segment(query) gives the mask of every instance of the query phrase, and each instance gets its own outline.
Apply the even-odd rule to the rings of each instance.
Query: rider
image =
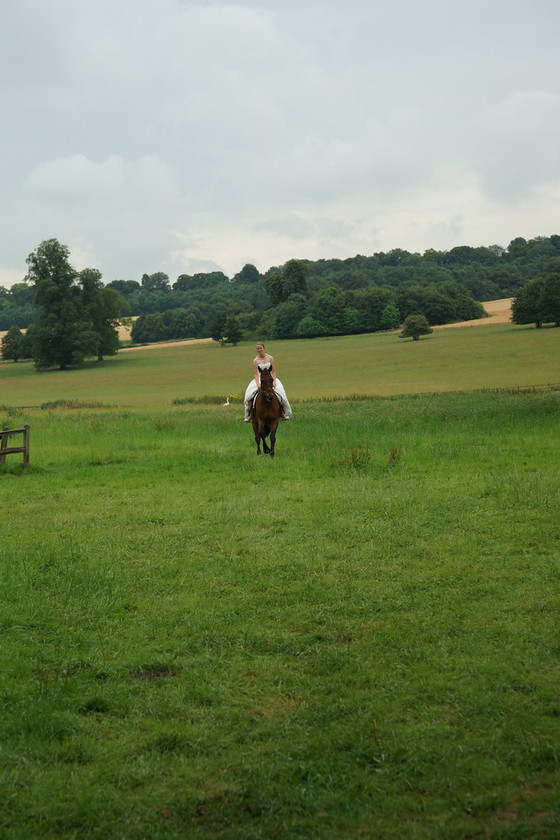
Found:
[[[247,387],[244,399],[245,411],[244,422],[250,422],[250,417],[253,399],[260,386],[260,373],[259,366],[269,365],[271,369],[273,378],[273,388],[279,399],[282,410],[282,415],[281,419],[286,420],[290,419],[292,412],[284,387],[276,375],[275,362],[273,356],[266,352],[264,343],[258,342],[256,345],[257,356],[253,359],[253,368],[254,378]]]

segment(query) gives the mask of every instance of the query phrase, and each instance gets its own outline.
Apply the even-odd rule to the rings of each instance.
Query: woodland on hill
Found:
[[[517,237],[507,248],[459,246],[448,251],[428,250],[422,255],[399,249],[367,256],[358,255],[349,259],[289,260],[284,266],[271,268],[263,275],[250,263],[231,279],[220,272],[179,276],[172,285],[165,274],[144,275],[141,281],[114,281],[108,284],[128,300],[133,315],[140,316],[134,325],[133,340],[140,342],[186,337],[211,336],[217,340],[257,337],[273,339],[370,332],[398,327],[410,314],[423,314],[431,326],[484,317],[480,301],[515,296],[528,281],[560,270],[560,235],[529,240]]]
[[[262,274],[249,263],[231,278],[218,271],[179,276],[173,284],[165,273],[144,274],[140,280],[113,280],[105,285],[97,269],[74,270],[68,260],[69,250],[55,240],[46,240],[27,260],[30,270],[24,280],[8,289],[0,288],[0,331],[33,327],[36,337],[52,335],[52,318],[67,322],[56,335],[76,334],[77,353],[67,353],[64,364],[79,363],[80,358],[113,353],[118,347],[115,327],[121,317],[137,316],[132,331],[132,341],[140,343],[173,339],[207,337],[235,343],[243,338],[276,339],[371,332],[396,328],[412,315],[422,315],[431,326],[485,317],[481,301],[516,296],[529,285],[529,295],[514,320],[519,323],[558,321],[556,309],[548,311],[558,296],[556,288],[560,279],[560,235],[530,239],[516,238],[505,248],[459,246],[447,251],[427,250],[422,255],[399,249],[345,259],[291,260]],[[50,365],[59,363],[57,353],[31,353]],[[540,302],[549,300],[544,313]]]

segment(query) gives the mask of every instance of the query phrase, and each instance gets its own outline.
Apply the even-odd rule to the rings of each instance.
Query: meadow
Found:
[[[488,838],[556,838],[560,832],[559,784],[560,730],[558,613],[560,560],[558,437],[559,389],[526,390],[523,386],[560,382],[558,332],[506,326],[442,331],[413,344],[389,335],[271,345],[294,408],[294,419],[280,426],[275,460],[259,457],[236,397],[249,381],[252,347],[190,346],[134,350],[80,371],[36,373],[29,364],[0,364],[0,422],[12,427],[31,424],[31,466],[24,471],[14,455],[0,469],[1,532],[0,837],[114,840],[298,838],[406,840]]]
[[[280,376],[294,401],[363,395],[374,397],[415,393],[560,384],[559,331],[551,327],[540,329],[505,324],[440,330],[417,342],[399,339],[397,333],[371,334],[299,341],[282,341],[268,346],[276,356]],[[125,349],[101,363],[93,362],[79,370],[36,372],[31,362],[0,363],[0,406],[37,406],[56,400],[98,401],[123,408],[167,410],[176,398],[213,396],[242,395],[250,379],[254,345],[223,346],[214,343],[193,345],[186,343]]]

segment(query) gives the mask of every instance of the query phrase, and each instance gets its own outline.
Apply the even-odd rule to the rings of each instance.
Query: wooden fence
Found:
[[[0,465],[4,464],[6,456],[10,454],[23,454],[23,466],[26,467],[29,465],[29,425],[25,425],[22,429],[9,429],[4,425],[0,431]],[[8,446],[8,441],[10,436],[19,434],[23,435],[23,445],[19,446]]]

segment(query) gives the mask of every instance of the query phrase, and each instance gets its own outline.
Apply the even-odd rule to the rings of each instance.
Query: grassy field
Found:
[[[353,395],[386,396],[404,394],[560,383],[560,329],[521,327],[505,325],[440,330],[417,342],[400,339],[397,333],[373,334],[301,341],[285,341],[270,345],[289,396],[295,400]],[[244,343],[234,348],[213,344],[150,347],[124,350],[100,364],[95,362],[80,370],[36,372],[31,362],[0,363],[0,404],[15,406],[37,405],[59,399],[96,400],[126,408],[168,409],[174,399],[188,397],[242,395],[250,378],[254,346]]]
[[[80,372],[37,374],[25,365],[0,365],[0,422],[32,425],[31,467],[23,471],[15,455],[0,470],[0,500],[4,514],[0,542],[1,608],[0,837],[15,840],[267,839],[376,840],[557,838],[560,833],[559,785],[560,731],[558,614],[560,560],[558,438],[559,391],[442,393],[560,381],[554,345],[560,332],[505,327],[443,331],[415,344],[386,336],[271,346],[296,409],[293,421],[280,426],[276,460],[256,457],[250,429],[240,421],[240,405],[172,405],[172,399],[242,392],[252,348],[191,347],[128,352]],[[43,410],[13,408],[50,401],[85,398],[118,407]],[[370,399],[318,400],[344,394],[373,395]],[[400,374],[392,397],[390,371]]]

